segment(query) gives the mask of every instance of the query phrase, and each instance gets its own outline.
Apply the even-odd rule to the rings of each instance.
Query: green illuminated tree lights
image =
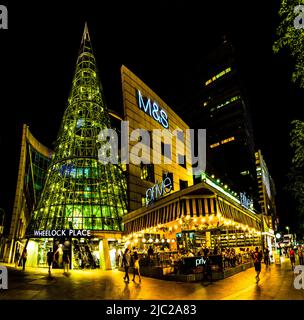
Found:
[[[80,229],[122,231],[122,216],[127,213],[126,200],[126,183],[123,171],[120,166],[112,164],[103,165],[98,160],[98,150],[100,146],[98,135],[101,129],[110,127],[110,121],[104,99],[102,88],[100,83],[87,25],[86,25],[83,35],[71,91],[57,139],[54,154],[48,171],[45,185],[37,207],[33,213],[29,229],[29,234],[35,230],[54,229]]]

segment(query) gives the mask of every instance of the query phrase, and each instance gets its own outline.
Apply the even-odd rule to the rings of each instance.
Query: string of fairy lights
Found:
[[[176,233],[183,231],[190,231],[194,232],[201,231],[205,231],[220,230],[225,231],[229,234],[223,235],[218,235],[217,240],[229,239],[236,240],[240,239],[247,240],[257,240],[262,234],[262,232],[256,229],[224,217],[219,213],[205,216],[200,218],[187,216],[183,216],[177,220],[164,224],[159,224],[154,227],[144,229],[138,232],[131,233],[122,237],[126,245],[138,245],[140,242],[144,244],[174,243],[176,241],[175,237]],[[163,238],[159,239],[162,234]]]

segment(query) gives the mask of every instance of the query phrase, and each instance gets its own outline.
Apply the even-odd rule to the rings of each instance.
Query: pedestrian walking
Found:
[[[54,254],[51,248],[50,248],[48,253],[47,254],[47,259],[49,275],[51,275],[51,269],[53,262],[54,258]]]
[[[293,248],[291,248],[289,252],[289,255],[291,264],[292,270],[294,270],[295,264],[295,252]]]
[[[15,255],[15,267],[17,268],[19,264],[20,254],[20,253],[18,249]]]
[[[148,261],[149,265],[152,265],[153,263],[152,259],[153,257],[154,251],[153,253],[153,249],[150,245],[149,248],[147,252],[148,256]]]
[[[299,264],[302,265],[304,265],[304,260],[303,262],[304,258],[303,260],[304,252],[304,247],[299,246],[298,249]]]
[[[62,273],[67,273],[69,272],[70,260],[69,254],[67,250],[64,250],[63,255],[63,260],[64,272]]]
[[[136,282],[135,281],[135,276],[138,275],[139,277],[139,282],[141,282],[140,268],[139,265],[139,258],[138,254],[135,247],[134,249],[133,247],[133,263],[134,261],[133,268],[133,277],[132,281]]]
[[[25,271],[25,266],[27,259],[27,249],[25,248],[22,255],[22,261],[23,271]]]
[[[267,268],[270,264],[270,252],[268,248],[266,248],[264,252],[264,262]]]
[[[125,272],[124,281],[126,281],[128,284],[130,280],[129,277],[128,270],[130,266],[130,262],[131,258],[130,256],[129,249],[127,248],[124,253],[122,261],[124,269],[125,269]]]
[[[253,254],[254,265],[256,273],[256,282],[258,283],[260,279],[259,277],[261,270],[261,263],[263,256],[262,258],[262,254],[261,250],[260,253],[257,246],[255,249],[255,252]]]
[[[205,263],[203,267],[203,280],[204,280],[208,281],[208,279],[211,284],[212,282],[212,271],[211,264],[209,256],[205,256],[207,257],[204,257],[205,261]]]

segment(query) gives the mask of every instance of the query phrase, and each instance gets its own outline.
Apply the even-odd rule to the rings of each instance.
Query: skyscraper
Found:
[[[258,206],[257,188],[254,147],[254,140],[251,121],[248,108],[248,104],[245,92],[241,82],[235,50],[229,41],[224,40],[222,44],[208,56],[205,62],[204,78],[201,77],[200,111],[199,112],[199,127],[204,126],[207,130],[207,172],[216,176],[235,191],[246,195],[246,197],[255,201],[255,206]]]
[[[265,242],[269,247],[274,246],[274,231],[277,231],[278,219],[276,211],[276,206],[275,197],[276,193],[275,186],[274,182],[268,170],[268,168],[261,152],[259,149],[255,154],[256,160],[257,175],[259,195],[259,200],[261,211],[263,215],[263,226],[264,236]]]
[[[98,154],[101,144],[98,140],[98,136],[101,130],[110,127],[110,120],[103,95],[103,91],[99,78],[88,29],[86,24],[84,31],[70,94],[57,139],[53,157],[47,173],[46,182],[40,200],[33,213],[27,234],[30,238],[35,230],[76,229],[94,230],[102,239],[108,239],[108,233],[123,232],[122,217],[126,212],[126,184],[123,172],[119,165],[109,164],[103,165],[98,159]]]

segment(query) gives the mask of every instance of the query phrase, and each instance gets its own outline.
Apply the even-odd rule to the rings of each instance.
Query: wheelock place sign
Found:
[[[59,230],[34,230],[30,237],[39,237],[37,238],[46,237],[89,237],[91,236],[91,232],[90,230],[80,229],[69,229],[61,230],[63,229]]]

